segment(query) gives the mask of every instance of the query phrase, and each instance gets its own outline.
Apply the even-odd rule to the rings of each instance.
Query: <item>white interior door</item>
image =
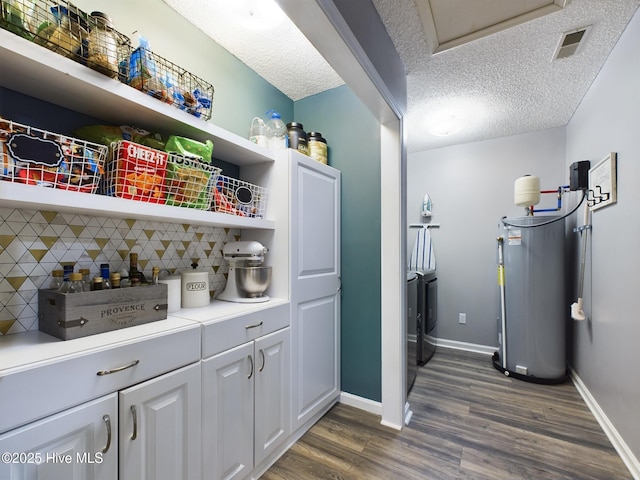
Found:
[[[291,224],[291,276],[292,334],[294,346],[293,371],[293,428],[298,428],[336,399],[340,390],[339,349],[340,289],[340,172],[292,151]]]

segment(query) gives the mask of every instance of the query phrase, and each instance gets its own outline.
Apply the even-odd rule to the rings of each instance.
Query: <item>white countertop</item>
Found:
[[[287,299],[272,299],[261,303],[236,303],[213,300],[209,306],[189,309],[182,309],[169,315],[167,319],[66,341],[54,337],[39,331],[33,331],[0,337],[0,377],[4,375],[25,369],[33,368],[45,363],[65,358],[71,358],[93,352],[108,349],[116,346],[191,329],[196,329],[204,325],[288,303]]]
[[[241,316],[285,304],[289,302],[287,299],[271,298],[267,302],[251,303],[238,303],[214,300],[207,306],[198,308],[182,309],[171,314],[174,316],[201,323],[206,325],[218,322],[229,318]]]

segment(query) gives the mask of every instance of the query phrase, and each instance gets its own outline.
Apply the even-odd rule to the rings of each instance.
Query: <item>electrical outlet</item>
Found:
[[[466,313],[459,313],[459,324],[466,324]]]

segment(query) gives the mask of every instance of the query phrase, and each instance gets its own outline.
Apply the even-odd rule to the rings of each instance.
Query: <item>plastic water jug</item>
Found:
[[[267,127],[265,123],[262,119],[258,117],[254,117],[251,123],[250,134],[249,139],[251,142],[266,148],[268,147]]]

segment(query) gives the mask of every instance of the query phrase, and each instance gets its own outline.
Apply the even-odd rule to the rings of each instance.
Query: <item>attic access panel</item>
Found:
[[[433,53],[437,53],[529,21],[562,9],[566,4],[567,0],[415,0],[421,19],[425,33],[434,49]]]

